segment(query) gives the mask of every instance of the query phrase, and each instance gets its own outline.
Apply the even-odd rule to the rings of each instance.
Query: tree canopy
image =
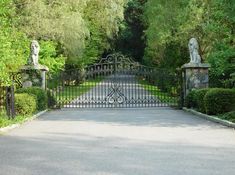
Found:
[[[9,75],[11,72],[18,71],[21,66],[26,63],[29,53],[29,46],[30,40],[37,39],[41,45],[40,62],[48,66],[51,70],[51,74],[55,74],[66,68],[81,68],[89,64],[93,63],[102,56],[115,51],[119,51],[130,56],[147,65],[168,69],[174,71],[189,60],[189,55],[187,46],[190,38],[194,37],[198,39],[200,46],[200,53],[204,62],[209,62],[212,66],[210,73],[212,86],[225,86],[229,84],[230,74],[235,72],[234,60],[235,56],[235,1],[227,0],[143,0],[50,0],[1,0],[0,5],[0,84],[8,84],[10,80]]]
[[[148,0],[145,7],[145,17],[148,27],[145,33],[147,46],[145,49],[144,61],[148,64],[154,64],[161,67],[174,69],[181,66],[184,63],[188,61],[189,55],[187,46],[189,39],[193,37],[197,38],[200,44],[200,53],[202,56],[204,62],[209,62],[212,66],[210,74],[212,86],[222,86],[230,76],[231,72],[235,72],[235,67],[232,63],[235,58],[235,1],[225,0],[215,0],[211,1],[207,0],[171,0],[167,1],[159,0]]]
[[[117,36],[119,29],[119,24],[122,22],[123,18],[124,5],[126,4],[126,0],[68,0],[2,0],[0,3],[0,40],[2,44],[0,47],[0,84],[9,84],[9,73],[19,70],[20,66],[26,63],[27,58],[29,54],[29,46],[30,40],[34,39],[38,40],[41,45],[40,62],[46,65],[52,70],[51,73],[57,72],[64,68],[65,63],[70,67],[81,67],[92,63],[100,57],[101,57],[104,52],[109,52],[112,48],[114,38]]]
[[[93,61],[105,51],[111,49],[111,41],[117,34],[119,28],[119,24],[122,20],[125,0],[78,0],[60,0],[54,1],[50,0],[45,1],[41,0],[17,0],[19,4],[23,4],[17,9],[21,17],[20,24],[22,30],[27,33],[27,35],[33,38],[47,40],[52,40],[60,43],[64,52],[69,59],[69,63],[74,63],[87,64]]]

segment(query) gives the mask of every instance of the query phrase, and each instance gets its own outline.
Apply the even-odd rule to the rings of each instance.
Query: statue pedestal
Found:
[[[23,86],[24,88],[31,87],[40,87],[45,90],[46,90],[46,72],[50,71],[48,70],[50,69],[46,66],[38,64],[39,65],[26,65],[21,68],[22,75],[23,79]]]
[[[184,99],[185,99],[189,92],[194,89],[208,88],[209,86],[209,70],[210,66],[209,64],[205,64],[199,63],[200,64],[192,63],[187,63],[189,64],[184,64],[182,67],[183,77],[183,81]]]

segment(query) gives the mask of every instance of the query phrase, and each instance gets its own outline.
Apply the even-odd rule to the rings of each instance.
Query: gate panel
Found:
[[[58,107],[63,108],[124,108],[147,107],[168,107],[166,106],[178,107],[179,95],[178,90],[178,81],[177,76],[168,72],[147,67],[131,60],[120,55],[109,55],[108,57],[103,59],[98,63],[90,66],[83,70],[70,70],[63,72],[60,78],[59,77],[60,82],[54,94],[56,98]]]

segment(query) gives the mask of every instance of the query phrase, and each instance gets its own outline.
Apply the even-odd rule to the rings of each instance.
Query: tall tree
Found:
[[[159,0],[148,0],[145,7],[145,16],[148,26],[145,32],[147,40],[144,59],[146,63],[170,69],[174,69],[181,66],[184,63],[188,61],[189,57],[187,46],[188,42],[191,37],[194,37],[198,39],[200,44],[200,53],[204,62],[210,62],[212,66],[210,74],[211,78],[211,85],[216,86],[224,86],[225,82],[229,79],[230,74],[235,71],[235,67],[232,61],[235,56],[234,37],[234,27],[235,1],[225,0],[216,0],[212,1],[206,0],[171,0],[167,1]]]
[[[127,4],[124,15],[125,15],[125,19],[120,28],[121,29],[118,36],[116,44],[116,50],[117,50],[127,55],[129,55],[135,59],[141,62],[144,55],[145,42],[144,33],[145,25],[143,17],[144,11],[144,6],[147,0],[132,0],[127,3]]]
[[[146,64],[160,66],[167,68],[175,68],[179,66],[185,59],[185,52],[184,54],[186,44],[184,45],[180,43],[185,42],[185,39],[179,39],[178,35],[177,35],[180,30],[179,28],[182,21],[182,17],[185,12],[185,7],[187,6],[188,2],[184,0],[171,0],[167,1],[159,0],[148,0],[145,7],[145,19],[148,26],[145,32],[146,38],[146,44],[144,60]]]
[[[126,0],[102,0],[104,1],[96,0],[59,0],[55,1],[51,0],[15,0],[22,6],[18,6],[18,13],[21,17],[21,23],[20,23],[22,30],[26,32],[28,36],[39,39],[56,41],[60,44],[68,57],[67,64],[70,64],[74,66],[83,66],[91,63],[102,55],[103,51],[110,49],[109,41],[113,40],[118,31],[119,22],[123,20],[123,11]]]
[[[0,2],[0,53],[0,85],[8,85],[11,83],[10,76],[9,78],[11,72],[16,72],[22,64],[26,63],[27,56],[27,52],[28,42],[27,38],[23,33],[18,30],[14,24],[19,20],[15,13],[15,9],[12,0],[3,0],[1,1]]]

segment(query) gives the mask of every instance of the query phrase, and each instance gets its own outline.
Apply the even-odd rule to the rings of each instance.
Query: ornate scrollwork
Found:
[[[120,54],[112,54],[108,55],[106,58],[102,58],[98,64],[110,63],[121,64],[128,64],[139,65],[139,63],[134,61],[134,60],[128,57],[126,57]]]
[[[119,84],[115,84],[116,83],[112,84],[112,85],[109,90],[109,93],[105,99],[105,101],[109,103],[110,104],[123,104],[127,99],[123,93],[122,92],[121,86]]]

